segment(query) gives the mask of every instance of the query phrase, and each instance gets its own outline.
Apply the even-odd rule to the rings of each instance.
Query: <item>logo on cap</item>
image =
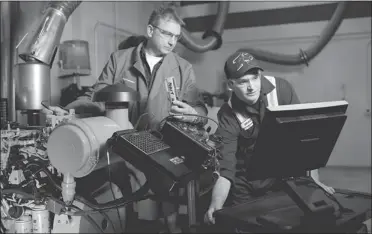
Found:
[[[240,52],[238,56],[234,58],[233,63],[234,64],[239,63],[239,66],[236,71],[239,71],[244,65],[245,62],[248,66],[250,64],[248,63],[254,59],[253,56],[247,53]]]

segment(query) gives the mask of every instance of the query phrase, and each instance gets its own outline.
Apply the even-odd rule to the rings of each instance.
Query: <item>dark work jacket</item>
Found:
[[[224,102],[218,113],[219,126],[216,133],[222,137],[222,142],[220,166],[220,175],[228,179],[232,184],[230,192],[229,201],[233,204],[242,203],[253,194],[259,194],[263,192],[273,184],[274,180],[271,179],[255,181],[248,181],[246,178],[246,169],[251,157],[260,128],[261,120],[262,122],[268,104],[267,95],[276,88],[278,103],[279,105],[294,104],[298,104],[299,100],[290,83],[282,78],[275,78],[276,87],[266,78],[262,75],[261,82],[261,92],[256,109],[244,103],[233,94],[230,100],[230,105]],[[248,116],[253,122],[253,126],[246,130],[242,129],[233,109]]]

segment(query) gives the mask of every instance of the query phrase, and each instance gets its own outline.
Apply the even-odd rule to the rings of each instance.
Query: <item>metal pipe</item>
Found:
[[[15,31],[17,27],[17,20],[18,14],[19,2],[1,2],[1,67],[1,97],[7,98],[8,106],[8,121],[16,121],[15,102],[15,92],[13,78],[13,64],[15,64],[16,58],[16,50],[14,45]]]
[[[215,49],[216,46],[218,42],[217,38],[215,37],[210,36],[203,40],[200,40],[196,41],[193,37],[186,29],[182,29],[182,39],[181,37],[180,43],[184,45],[187,48],[195,52],[199,52],[200,53]],[[217,33],[222,37],[224,27],[227,17],[229,9],[229,1],[222,1],[218,3],[218,11],[215,22],[211,30]]]
[[[64,27],[69,17],[76,8],[80,5],[81,1],[66,1],[62,2],[50,2],[48,7],[45,11],[39,22],[33,26],[29,32],[24,36],[19,44],[19,57],[27,62],[32,61],[37,61],[45,64],[51,66],[52,64],[58,48]]]
[[[10,71],[11,73],[11,67],[10,62],[12,61],[10,56],[11,52],[10,41],[11,43],[11,34],[10,25],[11,21],[10,6],[11,2],[1,2],[1,67],[1,98],[8,98],[8,89],[11,78]]]

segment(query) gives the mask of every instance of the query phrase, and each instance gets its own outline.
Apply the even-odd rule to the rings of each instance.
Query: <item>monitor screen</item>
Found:
[[[305,174],[308,171],[320,168],[326,166],[332,151],[346,120],[346,111],[349,104],[345,101],[332,101],[328,102],[309,103],[290,105],[285,105],[267,108],[256,143],[253,154],[249,161],[247,170],[249,180],[263,179],[272,177],[281,178],[291,177]]]

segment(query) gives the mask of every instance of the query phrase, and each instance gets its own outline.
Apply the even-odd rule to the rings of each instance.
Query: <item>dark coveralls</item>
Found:
[[[253,149],[260,129],[260,125],[263,119],[268,101],[267,96],[272,90],[276,88],[278,102],[279,105],[294,104],[298,104],[299,100],[293,88],[289,82],[280,78],[276,78],[276,87],[270,81],[262,75],[261,82],[261,91],[259,99],[255,105],[249,106],[239,99],[233,94],[231,98],[231,107],[227,102],[222,106],[218,113],[219,126],[216,133],[222,137],[222,142],[220,166],[220,175],[231,181],[231,187],[228,199],[225,204],[230,205],[234,205],[246,202],[252,195],[261,194],[271,188],[275,182],[275,179],[270,179],[254,181],[247,181],[246,176],[247,171],[246,169],[252,155]],[[232,109],[236,111],[243,113],[251,119],[254,124],[246,130],[242,129],[238,120]]]

